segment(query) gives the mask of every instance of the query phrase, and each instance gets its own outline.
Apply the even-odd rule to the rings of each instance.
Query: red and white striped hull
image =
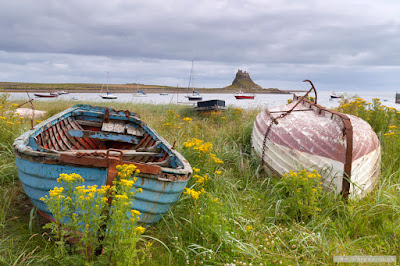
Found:
[[[373,188],[380,174],[381,149],[379,140],[369,124],[360,118],[351,115],[347,115],[351,123],[352,129],[352,139],[347,138],[344,134],[344,123],[341,114],[336,113],[304,100],[289,115],[277,120],[279,124],[273,124],[263,145],[265,134],[271,122],[271,116],[275,118],[284,113],[278,111],[289,111],[299,99],[296,95],[292,104],[269,110],[270,114],[264,111],[258,114],[254,126],[252,137],[252,145],[256,153],[261,157],[264,149],[264,161],[267,166],[279,175],[283,175],[291,170],[310,169],[316,169],[321,175],[323,186],[328,189],[332,189],[340,193],[349,194],[353,197],[361,197]],[[350,187],[343,177],[346,172],[345,163],[350,164]],[[352,145],[350,157],[346,145]]]

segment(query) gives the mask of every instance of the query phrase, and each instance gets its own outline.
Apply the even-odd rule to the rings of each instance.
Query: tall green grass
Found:
[[[400,114],[376,102],[368,104],[359,100],[349,100],[341,104],[340,111],[361,116],[374,127],[382,143],[382,176],[374,191],[361,200],[344,200],[338,196],[323,191],[317,205],[322,210],[308,219],[282,218],[285,203],[279,192],[282,180],[268,175],[260,168],[260,159],[251,153],[250,137],[255,117],[260,110],[242,110],[230,108],[222,115],[200,116],[188,107],[172,105],[155,105],[120,103],[104,103],[100,105],[137,112],[145,122],[155,129],[172,144],[176,140],[176,149],[184,154],[193,166],[200,169],[199,175],[207,175],[211,178],[200,186],[193,177],[188,187],[195,190],[203,188],[205,192],[196,199],[185,193],[158,224],[146,230],[144,240],[153,243],[151,254],[146,260],[146,265],[192,265],[196,264],[218,265],[222,264],[253,265],[333,264],[333,256],[346,255],[395,255],[399,258],[400,208],[400,163],[399,159],[400,139],[397,129],[400,124]],[[46,232],[42,231],[36,220],[43,224],[43,219],[31,217],[32,207],[23,193],[13,163],[10,141],[1,140],[1,158],[5,163],[0,170],[1,189],[0,206],[0,264],[44,264],[66,263],[71,260],[55,261],[55,249]],[[198,160],[191,149],[184,148],[184,143],[193,137],[213,144],[211,152],[225,163],[217,165],[209,160]],[[50,103],[37,103],[36,108],[47,110],[49,116],[65,109],[77,102],[60,102]],[[191,121],[185,121],[184,117],[189,117]]]

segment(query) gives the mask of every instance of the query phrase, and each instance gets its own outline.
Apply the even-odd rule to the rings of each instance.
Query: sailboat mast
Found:
[[[191,72],[190,73],[189,83],[187,91],[187,94],[189,94],[189,90],[192,84],[193,87],[193,71],[194,61],[192,60]]]
[[[107,96],[109,93],[108,87],[109,81],[109,73],[107,70]]]

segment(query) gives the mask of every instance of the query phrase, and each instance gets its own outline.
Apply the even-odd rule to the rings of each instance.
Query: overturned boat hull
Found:
[[[47,217],[52,216],[40,198],[48,195],[48,191],[59,185],[56,180],[63,173],[67,174],[74,173],[80,174],[85,180],[84,185],[111,185],[117,174],[116,166],[120,164],[134,164],[141,171],[134,185],[135,188],[142,188],[143,192],[135,195],[132,208],[141,211],[140,222],[150,224],[157,222],[179,198],[189,179],[192,172],[190,165],[172,146],[156,132],[141,121],[136,114],[125,111],[116,111],[112,109],[82,105],[77,105],[44,121],[15,140],[13,145],[19,176],[25,192],[35,206]]]
[[[301,97],[295,95],[291,104],[264,111],[259,113],[254,124],[252,135],[252,146],[267,167],[277,174],[282,175],[292,170],[309,169],[316,169],[321,175],[323,187],[333,190],[346,196],[361,197],[373,189],[380,174],[381,147],[379,140],[369,124],[360,118],[350,115],[346,115],[329,110]]]

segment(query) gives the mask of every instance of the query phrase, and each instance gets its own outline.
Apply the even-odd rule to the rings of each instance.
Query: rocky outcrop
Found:
[[[248,72],[238,69],[238,71],[234,80],[231,85],[226,88],[233,88],[252,89],[261,89],[261,86],[258,85],[252,81]]]

